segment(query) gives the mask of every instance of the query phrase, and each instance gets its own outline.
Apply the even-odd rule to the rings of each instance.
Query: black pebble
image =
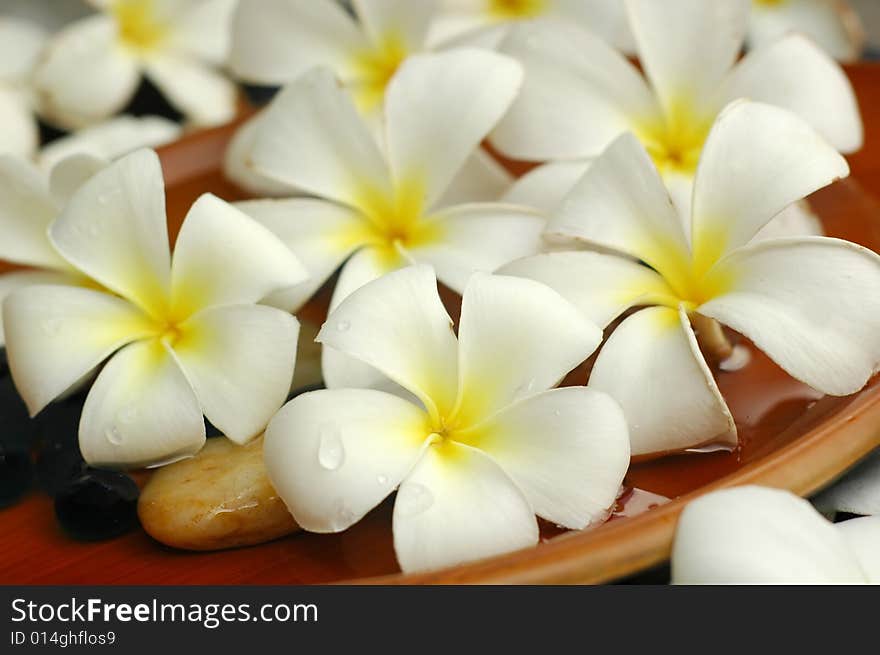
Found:
[[[84,541],[95,541],[113,538],[127,532],[137,524],[137,502],[139,495],[139,489],[133,480],[123,473],[94,469],[86,469],[81,475],[55,497],[55,513],[60,524],[69,535],[76,539]]]
[[[78,444],[78,426],[84,398],[75,398],[51,404],[38,415],[34,445],[36,482],[40,489],[53,496],[68,486],[70,482],[81,475],[85,466]]]
[[[20,499],[30,488],[33,476],[33,468],[29,453],[26,449],[13,448],[0,443],[0,508],[10,506]]]

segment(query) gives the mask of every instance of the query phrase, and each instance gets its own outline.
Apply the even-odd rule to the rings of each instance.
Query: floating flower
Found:
[[[880,256],[855,244],[825,237],[791,237],[754,242],[754,236],[779,210],[848,173],[846,161],[801,119],[781,108],[739,100],[722,112],[707,139],[696,175],[689,238],[650,158],[633,135],[621,136],[592,166],[551,219],[546,230],[611,252],[556,252],[525,259],[501,269],[503,273],[527,276],[550,285],[581,308],[587,317],[604,327],[629,308],[649,306],[624,319],[602,348],[591,374],[590,385],[613,396],[622,405],[629,421],[634,454],[662,453],[711,444],[733,447],[737,442],[735,425],[697,342],[717,360],[732,353],[719,322],[746,336],[792,376],[825,394],[844,396],[861,389],[880,364]]]
[[[346,259],[331,302],[331,309],[358,287],[386,273],[414,262],[432,263],[443,283],[460,294],[473,271],[492,271],[514,259],[539,252],[544,220],[532,210],[501,204],[460,204],[460,198],[469,197],[472,181],[456,177],[520,88],[521,72],[515,61],[489,51],[463,49],[409,58],[390,84],[385,100],[386,132],[383,147],[378,146],[366,121],[358,114],[351,99],[329,71],[318,69],[306,74],[280,93],[268,109],[252,154],[256,171],[319,197],[244,202],[237,205],[281,237],[304,263],[312,276],[306,284],[272,299],[279,307],[294,310],[312,295]],[[355,384],[355,369],[367,376],[361,365],[324,348],[324,374],[328,386],[372,386],[363,377]]]
[[[57,217],[78,187],[96,172],[105,166],[106,162],[86,156],[69,157],[54,167],[50,176],[44,175],[27,160],[9,155],[0,155],[0,259],[27,268],[0,275],[0,309],[6,296],[18,289],[35,284],[65,284],[88,287],[92,282],[57,253],[48,236],[48,227]],[[2,313],[0,311],[0,348],[4,345]]]
[[[846,0],[753,0],[748,32],[748,41],[751,47],[759,47],[774,41],[790,32],[802,33],[813,40],[834,58],[843,62],[852,62],[858,60],[864,47],[865,33],[859,16]]]
[[[867,517],[832,524],[816,512],[808,502],[787,491],[751,486],[744,486],[710,493],[690,503],[680,516],[672,552],[672,582],[683,584],[880,584],[880,517]]]
[[[438,568],[534,545],[539,539],[535,515],[575,530],[606,519],[630,461],[626,425],[620,409],[607,395],[581,386],[549,390],[598,346],[602,333],[550,288],[529,280],[483,274],[472,275],[464,292],[457,340],[437,291],[437,281],[429,266],[415,266],[391,273],[355,292],[331,314],[318,336],[320,342],[372,365],[408,390],[417,401],[370,389],[336,389],[307,393],[292,400],[274,417],[266,431],[264,454],[272,483],[302,528],[317,532],[339,532],[354,524],[398,487],[393,516],[394,544],[403,571]]]
[[[632,51],[632,37],[627,24],[625,8],[621,0],[440,0],[440,9],[431,26],[430,41],[478,45],[493,48],[498,46],[514,24],[526,21],[541,21],[549,23],[555,28],[568,28],[573,26],[587,30],[603,38],[609,43],[625,51]]]
[[[655,161],[685,222],[690,213],[693,178],[708,132],[720,110],[735,99],[744,98],[788,108],[806,120],[842,153],[860,149],[864,135],[854,91],[841,68],[809,40],[795,34],[756,50],[736,64],[746,34],[750,0],[626,0],[640,61],[648,80],[620,54],[598,39],[535,26],[515,32],[502,50],[518,58],[527,73],[522,91],[492,136],[493,145],[509,157],[538,161],[557,160],[523,177],[509,192],[507,200],[552,210],[597,155],[625,131],[635,134]],[[821,229],[815,217],[796,203],[785,216],[789,233],[817,233]]]
[[[33,113],[30,79],[31,73],[46,39],[45,33],[33,23],[9,17],[0,17],[0,153],[8,153],[23,157],[28,157],[34,154],[39,142],[39,132],[37,123]]]
[[[408,57],[426,52],[425,35],[435,15],[436,2],[432,0],[363,0],[354,3],[355,19],[346,13],[335,0],[245,0],[239,4],[234,20],[230,66],[238,77],[257,84],[280,85],[291,82],[315,67],[325,67],[334,72],[341,84],[352,93],[356,106],[382,141],[382,110],[385,104],[385,92],[393,76]],[[250,163],[255,138],[264,115],[262,111],[246,122],[237,132],[229,146],[224,164],[226,176],[254,195],[269,196],[290,196],[302,191],[296,187],[268,178],[255,171]],[[469,190],[469,201],[496,200],[512,181],[504,169],[480,149],[475,151],[459,175]]]
[[[120,111],[132,98],[143,74],[193,123],[206,125],[226,122],[235,115],[237,90],[216,68],[225,63],[228,52],[229,24],[236,0],[90,0],[101,12],[70,24],[51,39],[35,73],[35,83],[41,111],[49,120],[67,128],[77,128],[98,122]]]
[[[107,359],[85,401],[79,432],[80,448],[89,464],[111,466],[156,465],[196,453],[205,441],[203,414],[234,442],[245,442],[259,434],[287,396],[293,374],[298,328],[297,320],[283,311],[255,304],[272,291],[301,282],[306,276],[298,260],[274,235],[239,211],[209,193],[200,197],[190,210],[178,236],[173,259],[168,246],[163,179],[158,157],[152,151],[142,150],[126,156],[93,176],[75,192],[61,215],[49,227],[50,240],[63,259],[94,281],[97,288],[39,285],[9,295],[3,305],[8,361],[17,388],[33,415]]]
[[[880,450],[877,450],[840,480],[814,498],[813,502],[819,511],[830,514],[838,512],[860,515],[875,515],[880,516]]]

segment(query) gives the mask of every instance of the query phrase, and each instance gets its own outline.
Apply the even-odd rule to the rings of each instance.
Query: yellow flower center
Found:
[[[380,105],[384,97],[385,89],[400,65],[408,54],[407,48],[400,37],[394,34],[389,34],[373,49],[365,50],[356,54],[354,60],[354,65],[357,75],[357,79],[353,86],[356,103],[361,111],[366,113],[371,111]]]
[[[155,49],[166,36],[169,25],[162,18],[156,10],[154,0],[114,0],[110,6],[110,11],[116,20],[118,27],[120,40],[127,47],[140,52]]]
[[[489,0],[489,12],[494,16],[501,20],[522,19],[532,18],[541,14],[546,8],[547,0]]]
[[[711,128],[712,120],[700,119],[688,108],[684,106],[671,111],[663,123],[648,123],[643,125],[638,135],[661,173],[672,171],[693,174],[696,170],[702,149]]]
[[[753,0],[753,4],[760,7],[776,7],[785,4],[789,0]]]

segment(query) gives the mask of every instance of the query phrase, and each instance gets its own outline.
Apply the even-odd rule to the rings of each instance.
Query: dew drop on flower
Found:
[[[114,445],[120,445],[123,440],[123,436],[117,425],[113,425],[105,430],[105,436],[108,442]]]
[[[395,511],[404,517],[411,517],[416,516],[428,510],[434,504],[434,497],[430,490],[423,485],[413,482],[405,484],[399,489],[395,506]]]
[[[378,475],[377,478],[377,482],[378,484],[383,486],[387,484],[388,480],[388,478],[384,475]]]
[[[554,416],[559,417],[561,416],[561,411],[557,409],[558,410],[554,410]]]
[[[351,325],[349,321],[344,320],[337,323],[337,330],[343,332],[347,331],[350,329]]]
[[[348,508],[343,499],[336,499],[334,506],[334,517],[337,529],[342,529],[346,528],[353,523],[356,517],[354,513]]]
[[[339,428],[334,424],[329,423],[321,426],[319,430],[318,460],[320,465],[325,469],[331,471],[339,469],[343,464],[345,457],[345,452]]]

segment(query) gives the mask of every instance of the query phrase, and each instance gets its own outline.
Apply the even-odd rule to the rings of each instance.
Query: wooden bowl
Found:
[[[845,398],[827,398],[788,377],[765,356],[753,349],[752,361],[741,371],[717,374],[718,383],[737,421],[741,443],[736,452],[679,455],[633,464],[624,484],[630,489],[621,498],[610,522],[583,532],[564,532],[547,525],[542,526],[542,541],[537,547],[436,572],[402,576],[393,555],[390,500],[384,503],[347,532],[333,536],[302,533],[255,547],[211,553],[179,552],[156,543],[140,530],[108,542],[86,544],[72,541],[56,526],[50,498],[34,493],[17,505],[0,512],[0,584],[277,584],[342,582],[395,583],[592,583],[610,581],[661,563],[668,558],[677,517],[687,502],[712,489],[749,483],[785,488],[804,496],[823,488],[880,444],[880,379],[875,378],[861,393]],[[880,130],[880,66],[862,64],[847,69],[858,90],[868,131],[866,150],[852,158],[853,177],[816,194],[811,200],[828,233],[880,251],[880,205],[864,189],[880,187]],[[234,128],[229,126],[195,134],[159,150],[166,177],[169,221],[173,235],[190,205],[201,194],[208,191],[232,201],[246,196],[219,173],[221,158]],[[314,320],[320,320],[326,305],[326,291],[304,311]],[[571,381],[582,384],[587,377],[582,367]]]

